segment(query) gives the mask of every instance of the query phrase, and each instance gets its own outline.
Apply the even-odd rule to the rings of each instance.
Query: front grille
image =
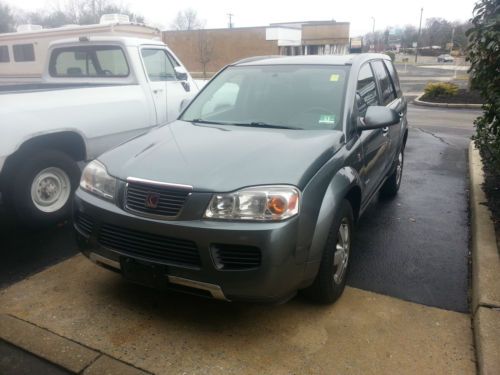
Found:
[[[261,252],[259,248],[250,246],[219,244],[210,245],[215,265],[218,269],[227,270],[239,270],[255,268],[259,267],[261,263]]]
[[[80,232],[85,235],[89,237],[92,232],[92,231],[94,223],[93,219],[89,216],[81,212],[78,212],[75,218],[75,224]]]
[[[201,265],[199,254],[196,244],[192,241],[168,237],[129,229],[109,224],[103,224],[100,230],[98,240],[100,244],[110,249],[115,250],[124,255],[167,264],[184,265],[198,267]]]
[[[190,192],[189,190],[176,188],[157,186],[139,183],[131,183],[129,182],[127,186],[126,195],[126,200],[125,204],[128,209],[144,213],[169,217],[174,217],[178,215],[184,204]],[[153,205],[148,205],[148,201],[150,197],[154,197]]]

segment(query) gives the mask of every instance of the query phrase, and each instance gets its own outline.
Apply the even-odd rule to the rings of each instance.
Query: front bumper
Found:
[[[123,210],[114,203],[105,201],[79,189],[75,193],[74,208],[74,219],[77,239],[81,252],[97,263],[125,274],[124,262],[137,262],[142,266],[155,268],[156,279],[161,278],[154,285],[183,290],[187,292],[202,291],[210,296],[221,299],[273,302],[283,300],[293,295],[303,282],[305,265],[303,261],[299,261],[296,253],[297,249],[298,217],[277,223],[233,222],[202,220],[180,220],[176,221],[158,220],[135,215]],[[126,250],[113,248],[108,245],[104,246],[101,239],[102,227],[111,224],[123,231],[133,231],[155,236],[164,236],[172,239],[193,241],[196,245],[200,263],[196,265],[187,265],[130,254]],[[258,266],[245,269],[223,270],[214,258],[213,244],[258,248],[260,252],[260,261]],[[79,225],[78,215],[83,215],[92,223],[83,227]],[[118,232],[126,238],[128,232]]]

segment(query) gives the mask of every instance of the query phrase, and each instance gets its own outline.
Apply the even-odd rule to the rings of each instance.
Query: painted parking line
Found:
[[[163,293],[127,283],[120,276],[97,267],[82,256],[78,255],[10,287],[0,292],[0,313],[11,315],[99,352],[147,371],[160,374],[225,374],[360,373],[434,374],[439,373],[473,374],[475,370],[469,315],[416,304],[348,287],[339,301],[331,306],[317,306],[299,298],[279,306],[266,306],[251,304],[228,303],[169,293]]]

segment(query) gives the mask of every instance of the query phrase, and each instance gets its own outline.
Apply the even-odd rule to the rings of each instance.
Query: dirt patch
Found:
[[[464,89],[459,89],[457,95],[445,95],[429,96],[425,93],[419,100],[436,103],[442,103],[465,104],[481,104],[485,101],[480,97],[479,91],[473,90],[472,91]]]

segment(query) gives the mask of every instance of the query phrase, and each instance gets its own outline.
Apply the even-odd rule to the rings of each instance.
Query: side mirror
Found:
[[[188,77],[188,74],[185,68],[180,66],[178,66],[174,68],[176,77],[179,80],[183,81],[187,81]]]
[[[191,99],[186,98],[182,100],[180,104],[180,112],[182,112],[189,104],[191,100]]]
[[[397,112],[384,106],[368,106],[364,119],[361,120],[361,126],[358,128],[361,130],[367,130],[384,128],[390,126],[400,123],[400,117]]]

